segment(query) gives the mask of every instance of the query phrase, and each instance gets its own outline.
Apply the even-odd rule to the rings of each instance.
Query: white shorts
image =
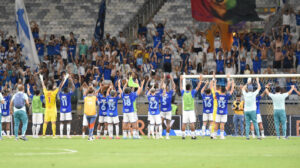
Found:
[[[204,122],[209,121],[213,121],[213,113],[203,113],[203,120]]]
[[[43,122],[43,113],[32,113],[32,124],[42,124]]]
[[[123,122],[126,123],[130,123],[128,122],[132,123],[136,122],[136,117],[134,112],[130,112],[132,113],[123,113]]]
[[[257,123],[262,123],[262,121],[261,114],[256,114],[257,116]],[[252,123],[252,119],[250,122]]]
[[[170,111],[168,112],[162,112],[160,113],[162,118],[166,119],[167,120],[171,120],[172,118],[172,112]]]
[[[257,114],[257,123],[262,123],[262,119],[261,114]]]
[[[135,121],[138,121],[138,117],[137,112],[134,112],[135,117]]]
[[[160,125],[161,123],[161,115],[157,114],[159,115],[149,115],[150,123],[152,125],[157,124],[155,125]]]
[[[227,121],[227,114],[223,115],[221,115],[217,114],[216,117],[216,121],[214,122],[219,123],[226,123]]]
[[[113,117],[107,117],[107,123],[110,124],[118,124],[119,122],[119,117],[117,116]]]
[[[70,112],[68,113],[60,113],[60,121],[71,121],[72,119],[72,113]]]
[[[106,123],[107,122],[107,118],[109,117],[105,116],[99,116],[98,122],[101,123]]]
[[[84,114],[83,117],[83,121],[82,125],[84,126],[88,126],[88,122],[86,116],[86,114]]]
[[[8,116],[2,116],[1,122],[4,123],[8,123],[12,121],[12,116],[10,115]],[[0,113],[0,115],[1,115],[1,114]]]
[[[187,123],[195,123],[196,121],[195,111],[183,111],[182,116],[183,116],[182,121],[182,123],[186,124]]]

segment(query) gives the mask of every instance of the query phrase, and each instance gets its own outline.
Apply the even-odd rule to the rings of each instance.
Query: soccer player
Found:
[[[182,139],[185,139],[186,135],[185,132],[187,123],[188,124],[190,125],[192,139],[196,139],[195,131],[195,127],[194,123],[196,122],[195,112],[195,108],[194,101],[195,95],[200,88],[202,81],[202,75],[200,75],[199,80],[199,82],[196,88],[197,89],[192,89],[192,85],[190,84],[186,84],[185,89],[184,91],[182,84],[183,76],[180,76],[180,88],[183,101],[183,108],[182,117],[183,115],[182,124]]]
[[[286,121],[287,123],[285,108],[285,99],[292,93],[295,88],[295,86],[293,85],[291,85],[291,89],[287,92],[282,94],[281,92],[281,88],[278,86],[276,86],[275,91],[276,93],[274,94],[269,92],[269,85],[267,85],[265,90],[267,95],[273,100],[274,114],[274,120],[277,138],[278,139],[280,139],[280,123],[282,127],[282,131],[283,137],[284,139],[288,139],[286,135]],[[295,92],[299,93],[298,91]]]
[[[217,107],[217,111],[215,123],[215,129],[213,135],[213,139],[216,139],[216,135],[220,125],[220,139],[225,139],[224,132],[224,128],[226,121],[227,123],[228,107],[227,109],[228,102],[234,90],[235,84],[233,79],[232,82],[231,82],[228,74],[227,79],[227,88],[231,88],[230,92],[228,93],[226,88],[224,87],[226,86],[221,86],[221,92],[219,93],[215,93],[218,105]]]
[[[45,138],[48,122],[51,122],[52,124],[52,128],[53,138],[56,138],[56,123],[57,113],[56,100],[56,96],[57,94],[64,84],[69,75],[67,74],[64,79],[62,83],[61,81],[59,88],[54,89],[54,85],[52,83],[48,84],[48,85],[47,89],[46,87],[43,80],[43,76],[41,75],[40,74],[40,78],[42,85],[45,98],[45,112],[43,128],[43,135]]]
[[[264,98],[264,96],[266,92],[265,90],[262,94],[256,97],[256,103],[257,111],[256,109],[257,121],[260,131],[262,139],[263,138],[265,138],[264,134],[264,130],[263,126],[262,119],[260,111],[260,101],[263,96]],[[255,138],[254,129],[253,123],[251,122],[250,130],[251,130],[252,137]]]
[[[64,138],[63,137],[64,124],[66,124],[67,128],[67,138],[71,138],[70,133],[71,129],[72,113],[71,97],[73,94],[75,90],[75,86],[73,81],[71,77],[69,77],[69,80],[72,86],[72,90],[70,90],[70,92],[68,87],[63,88],[63,92],[59,92],[60,104],[60,138]]]
[[[107,113],[107,120],[108,126],[109,138],[111,139],[115,138],[113,136],[113,127],[115,124],[116,138],[116,139],[120,139],[119,134],[119,125],[118,108],[118,101],[120,98],[120,94],[119,96],[113,87],[113,84],[111,84],[111,85],[107,92],[107,102],[108,106]],[[120,80],[118,83],[118,84],[120,88]]]
[[[95,123],[97,116],[96,109],[97,97],[95,96],[94,89],[92,86],[90,86],[87,91],[87,95],[85,96],[84,97],[84,113],[86,117],[88,124],[89,132],[89,136],[88,141],[92,141],[94,140],[93,133]]]
[[[3,98],[4,102],[5,103],[1,104],[2,117],[1,121],[4,126],[5,126],[6,134],[10,139],[10,126],[12,118],[12,116],[11,116],[9,111],[10,101],[11,97],[9,93],[9,90],[4,90]],[[1,131],[0,133],[1,135]]]
[[[98,123],[99,123],[97,127],[97,139],[100,139],[101,133],[103,130],[104,128],[104,133],[102,138],[105,139],[107,134],[107,110],[108,106],[107,103],[107,99],[106,97],[109,93],[107,89],[106,91],[101,83],[100,89],[97,96],[99,108],[99,114]]]
[[[156,92],[153,86],[146,94],[149,102],[149,112],[150,126],[150,130],[152,134],[153,139],[155,139],[154,132],[154,128],[155,126],[156,134],[156,139],[159,139],[160,131],[159,126],[160,126],[162,121],[161,118],[159,108],[160,93],[156,93]]]
[[[133,131],[134,138],[137,138],[136,135],[137,128],[135,123],[136,121],[136,119],[134,115],[134,110],[133,103],[143,90],[144,81],[142,81],[141,85],[138,89],[137,92],[132,92],[130,87],[127,87],[128,81],[127,81],[124,87],[124,94],[123,91],[119,86],[119,92],[121,95],[123,102],[123,138],[126,139],[127,139],[127,135],[131,134],[129,129],[131,124]]]
[[[1,104],[4,104],[4,99],[2,95],[2,93],[0,93],[0,100]],[[2,140],[2,124],[0,124],[0,140]],[[0,109],[0,114],[1,112],[0,117],[1,119],[2,117],[2,109]]]
[[[250,124],[250,120],[252,120],[257,136],[258,139],[261,139],[257,122],[256,109],[257,111],[256,102],[256,98],[259,93],[259,92],[261,89],[261,88],[258,77],[257,79],[256,77],[257,89],[254,93],[253,91],[253,87],[251,84],[249,85],[246,84],[242,89],[242,91],[244,98],[244,109],[246,124],[246,139],[249,140],[249,134]],[[246,93],[246,89],[247,87],[247,91]]]
[[[35,90],[34,93],[34,95],[31,95],[29,88],[29,86],[27,86],[27,93],[32,100],[32,130],[33,138],[38,138],[39,133],[41,125],[43,122],[43,116],[44,110],[42,106],[44,100],[44,96],[42,95],[40,95],[40,91],[39,90]]]
[[[169,89],[169,87],[166,87],[165,84],[163,84],[165,87],[161,89],[160,93],[161,92],[162,93],[160,97],[161,106],[160,107],[161,113],[160,113],[162,118],[162,122],[163,124],[165,119],[166,121],[166,139],[170,139],[169,135],[170,133],[170,129],[171,129],[170,125],[172,117],[172,99],[174,92],[176,88],[176,86],[173,79],[172,75],[170,75],[170,80],[172,84],[172,89]],[[161,132],[162,134],[162,131]]]
[[[209,83],[208,80],[205,85],[201,90],[201,94],[203,101],[203,121],[202,132],[202,136],[205,136],[205,133],[208,122],[209,124],[209,130],[211,130],[213,125],[213,108],[214,104],[213,95],[211,92],[211,88],[213,87],[213,81],[212,79]],[[207,88],[208,84],[210,85],[209,88]]]
[[[18,87],[18,91],[12,98],[10,104],[10,113],[13,114],[14,118],[14,131],[16,140],[18,140],[18,133],[20,122],[21,120],[22,122],[22,127],[21,138],[19,139],[26,141],[28,140],[25,136],[27,128],[28,121],[28,117],[26,113],[26,105],[29,106],[28,98],[27,94],[24,93],[24,87],[23,85],[19,85]]]

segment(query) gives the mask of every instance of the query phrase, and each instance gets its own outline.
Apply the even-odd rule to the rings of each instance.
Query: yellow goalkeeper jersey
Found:
[[[55,110],[56,108],[56,96],[59,90],[58,88],[53,91],[48,91],[48,90],[44,88],[43,90],[45,98],[45,109],[48,110]]]

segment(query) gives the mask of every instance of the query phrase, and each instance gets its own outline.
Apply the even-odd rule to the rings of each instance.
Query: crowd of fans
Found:
[[[164,73],[172,75],[176,84],[179,85],[180,74],[211,74],[215,72],[219,74],[261,74],[284,73],[300,73],[300,39],[296,39],[290,34],[291,28],[288,19],[286,15],[292,15],[296,13],[289,10],[283,14],[283,24],[272,29],[272,35],[268,35],[264,33],[250,32],[243,31],[234,33],[232,48],[230,51],[224,51],[221,47],[223,42],[220,37],[220,31],[214,31],[214,50],[210,46],[206,37],[206,30],[201,30],[189,28],[189,32],[185,34],[177,34],[165,29],[167,22],[159,23],[152,22],[155,28],[150,30],[146,27],[140,24],[137,34],[137,39],[131,45],[121,31],[117,37],[111,37],[109,33],[100,41],[92,40],[89,46],[86,40],[91,39],[77,39],[75,34],[71,32],[68,37],[64,36],[59,37],[54,35],[42,34],[38,25],[34,22],[31,23],[31,27],[36,46],[37,52],[41,63],[38,69],[33,71],[28,67],[25,66],[25,60],[21,53],[21,48],[14,37],[6,35],[1,30],[0,63],[0,90],[15,89],[18,83],[23,84],[33,95],[33,91],[41,87],[38,81],[37,74],[42,73],[46,83],[51,82],[59,85],[65,73],[71,74],[77,90],[84,90],[90,85],[98,86],[99,81],[109,84],[111,81],[116,85],[117,79],[126,79],[128,72],[133,72],[139,80],[152,78],[153,83],[160,80]],[[294,79],[276,80],[278,85],[285,87],[296,83]],[[299,12],[297,15],[297,22],[300,22]],[[67,81],[64,87],[69,86]],[[222,84],[222,79],[218,82]]]

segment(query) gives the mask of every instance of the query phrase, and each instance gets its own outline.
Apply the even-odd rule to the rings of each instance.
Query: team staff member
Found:
[[[241,100],[241,95],[237,95],[236,98],[236,99],[233,103],[232,108],[234,112],[234,115],[233,120],[235,133],[234,136],[237,136],[238,134],[238,130],[240,126],[241,137],[242,135],[243,137],[244,129],[244,101]]]

